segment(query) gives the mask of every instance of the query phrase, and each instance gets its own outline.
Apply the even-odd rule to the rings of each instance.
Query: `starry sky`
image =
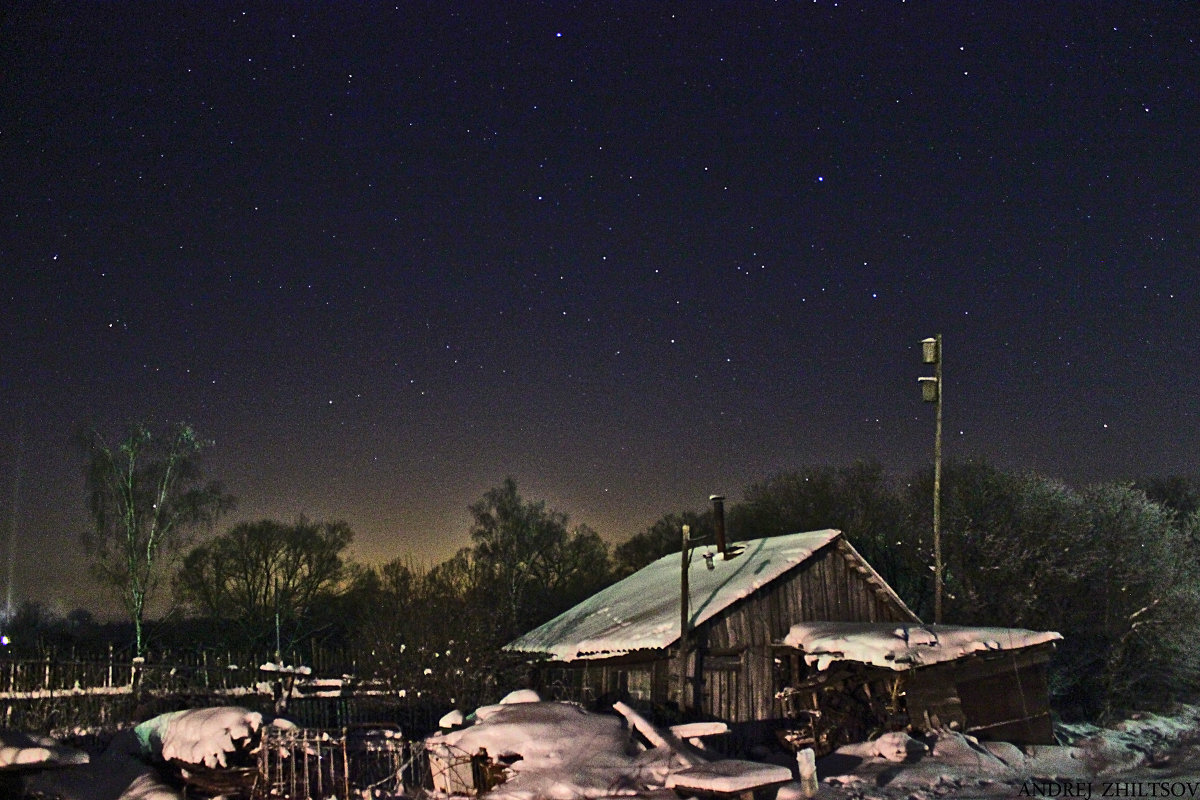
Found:
[[[521,490],[618,543],[669,512],[703,507],[713,491],[730,496],[780,470],[874,459],[899,476],[932,461],[933,407],[920,401],[920,339],[944,334],[946,454],[1083,482],[1196,472],[1200,437],[1200,6],[1193,2],[639,2],[219,3],[11,3],[0,15],[0,513],[13,594],[61,610],[105,607],[83,570],[78,535],[87,525],[79,431],[93,425],[115,434],[126,420],[189,421],[214,442],[207,467],[241,502],[226,524],[245,519],[344,519],[356,530],[355,558],[432,565],[470,542],[468,505],[510,475]]]

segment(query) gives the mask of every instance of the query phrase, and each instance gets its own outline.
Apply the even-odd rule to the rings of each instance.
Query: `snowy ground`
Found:
[[[117,734],[100,755],[91,759],[81,752],[61,747],[48,747],[45,741],[27,743],[29,736],[11,731],[0,731],[0,771],[23,772],[24,791],[31,795],[69,800],[180,800],[182,795],[167,777],[172,771],[165,763],[172,760],[186,764],[213,766],[221,765],[250,748],[263,724],[263,715],[240,707],[219,707],[187,710],[162,715]],[[45,765],[45,769],[31,770],[35,763]]]
[[[982,743],[952,731],[919,742],[903,734],[889,734],[873,742],[846,747],[818,762],[819,795],[834,800],[932,800],[936,798],[1075,797],[1200,798],[1200,706],[1182,706],[1172,715],[1145,715],[1108,730],[1085,726],[1063,728],[1065,745],[1019,749],[1006,743]],[[492,800],[575,800],[618,797],[670,798],[701,793],[697,786],[732,793],[764,781],[773,785],[757,793],[760,800],[793,800],[803,795],[800,784],[790,779],[794,770],[736,761],[709,762],[710,756],[664,731],[651,732],[652,745],[640,744],[630,729],[644,727],[644,720],[592,713],[572,704],[535,702],[528,694],[515,694],[507,703],[478,709],[460,728],[431,737],[427,744],[441,760],[441,789],[456,787],[448,765],[485,749],[505,779],[489,793]],[[261,715],[236,707],[170,713],[118,734],[106,751],[85,763],[82,754],[48,740],[0,730],[0,779],[21,774],[26,792],[66,800],[178,800],[182,795],[161,777],[163,758],[212,766],[223,763],[250,746],[263,722]],[[457,778],[471,781],[469,764]]]
[[[1070,740],[1066,745],[1019,748],[1006,743],[981,742],[950,731],[921,743],[894,733],[876,742],[843,748],[820,762],[823,795],[833,798],[877,798],[881,800],[924,800],[928,798],[1069,797],[1200,797],[1200,707],[1184,706],[1170,716],[1148,714],[1106,730],[1090,726],[1066,726],[1061,730]]]
[[[818,762],[819,794],[828,798],[896,800],[925,800],[932,798],[1069,797],[1200,797],[1200,707],[1184,706],[1171,716],[1145,715],[1108,730],[1089,726],[1063,727],[1067,744],[1020,749],[1008,743],[985,743],[951,731],[919,741],[901,733],[888,734],[873,742],[847,747]],[[528,706],[490,707],[477,711],[475,725],[431,739],[437,746],[451,746],[472,754],[483,746],[490,756],[511,763],[509,780],[491,792],[495,800],[525,800],[611,797],[625,795],[654,796],[678,774],[692,766],[697,752],[675,743],[638,752],[617,719],[562,704],[536,703]],[[799,782],[789,781],[757,794],[788,800],[804,796]],[[754,769],[742,761],[712,773],[749,778]],[[711,790],[730,792],[738,789],[716,777]]]

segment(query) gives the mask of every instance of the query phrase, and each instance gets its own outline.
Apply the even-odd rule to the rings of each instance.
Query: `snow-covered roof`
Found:
[[[901,671],[914,667],[954,660],[975,652],[1015,650],[1062,639],[1059,633],[995,627],[971,627],[909,623],[831,622],[804,622],[793,625],[782,644],[803,650],[806,662],[824,671],[834,661],[852,661]]]
[[[639,650],[665,648],[679,639],[681,559],[677,553],[662,557],[636,573],[607,588],[505,646],[505,650],[547,654],[564,661],[615,656]],[[691,626],[697,626],[807,560],[818,550],[840,537],[840,530],[822,530],[734,543],[731,548],[741,548],[741,555],[724,561],[713,547],[695,549],[689,570]]]

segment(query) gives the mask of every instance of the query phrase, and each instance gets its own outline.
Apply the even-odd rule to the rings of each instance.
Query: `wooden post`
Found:
[[[935,373],[937,389],[934,461],[933,512],[933,532],[935,555],[935,607],[934,622],[940,624],[943,620],[944,569],[941,538],[941,507],[942,435],[943,400],[942,333],[936,335],[937,360],[935,366]]]
[[[145,663],[145,657],[138,656],[133,658],[131,663],[130,686],[131,693],[135,700],[140,699],[142,680],[142,669]]]
[[[679,662],[679,706],[681,714],[685,714],[688,706],[687,690],[688,686],[688,657],[689,613],[689,552],[690,526],[685,524],[682,528],[681,559],[681,609],[680,636],[678,652]]]
[[[819,791],[819,785],[816,768],[815,751],[811,748],[805,748],[797,752],[798,771],[801,785],[801,792],[804,797],[811,798],[816,796]]]
[[[932,377],[922,377],[918,379],[922,387],[922,394],[924,402],[932,402],[936,404],[936,420],[934,454],[933,510],[934,590],[934,623],[942,623],[944,571],[941,542],[941,528],[940,523],[941,509],[940,498],[942,447],[943,376],[942,355],[942,333],[921,341],[923,363],[934,365],[936,374]]]

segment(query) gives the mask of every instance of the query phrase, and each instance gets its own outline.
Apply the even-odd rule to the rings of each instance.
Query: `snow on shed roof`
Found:
[[[662,557],[632,575],[598,593],[505,646],[510,651],[547,654],[564,661],[615,656],[639,650],[665,648],[679,639],[681,559],[678,553]],[[714,569],[707,569],[704,554],[715,554],[715,548],[696,548],[689,569],[689,592],[692,627],[700,625],[721,611],[779,577],[840,536],[840,530],[823,530],[733,543],[729,549],[741,548],[741,555],[726,561],[717,554],[711,559]]]
[[[805,622],[794,624],[782,644],[803,650],[806,662],[822,671],[835,661],[852,661],[900,671],[915,667],[957,659],[976,652],[1015,650],[1062,639],[1058,632],[1038,632],[1023,629],[904,623],[837,622]]]

